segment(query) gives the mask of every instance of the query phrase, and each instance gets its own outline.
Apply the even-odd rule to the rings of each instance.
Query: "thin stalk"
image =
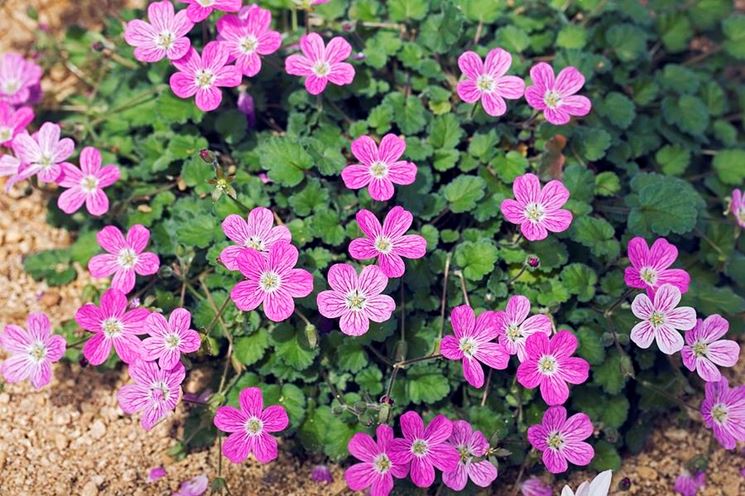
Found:
[[[441,340],[443,335],[445,322],[445,314],[447,291],[449,272],[452,256],[452,252],[449,252],[446,257],[444,271],[442,292],[441,293],[440,323],[438,337],[438,341]]]
[[[459,278],[462,292],[463,294],[465,303],[469,306],[470,306],[470,301],[467,292],[465,278],[461,271],[459,270],[453,272],[454,275]]]

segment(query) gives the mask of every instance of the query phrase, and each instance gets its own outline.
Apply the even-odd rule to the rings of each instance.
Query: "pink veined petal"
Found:
[[[591,436],[594,429],[590,419],[585,413],[578,413],[566,419],[561,429],[567,441],[581,441]]]
[[[141,341],[138,338],[131,334],[122,334],[122,335],[111,341],[117,354],[123,362],[128,364],[133,363],[140,358]],[[166,368],[173,368],[174,364]]]
[[[545,225],[542,223],[535,224],[531,222],[527,221],[521,224],[520,227],[521,233],[530,241],[539,241],[548,238],[548,231]]]
[[[384,273],[375,265],[368,265],[362,269],[359,277],[358,288],[363,291],[365,295],[370,296],[378,295],[384,290],[388,283],[388,280]]]
[[[157,336],[162,338],[171,333],[172,329],[165,317],[161,313],[153,312],[146,317],[145,328],[150,336]]]
[[[666,284],[671,284],[677,287],[681,293],[687,293],[690,282],[690,276],[684,269],[666,269],[659,271],[656,283],[657,287]]]
[[[135,48],[134,53],[135,58],[139,61],[143,62],[152,63],[157,62],[163,59],[168,53],[163,49],[155,46],[140,46]]]
[[[641,293],[636,296],[632,302],[631,306],[632,312],[637,318],[642,319],[649,319],[652,314],[655,310],[655,307],[652,302],[646,294]]]
[[[426,427],[424,431],[424,437],[432,444],[444,443],[451,436],[453,427],[452,422],[448,418],[443,415],[436,415]]]
[[[433,465],[429,458],[423,458],[413,457],[411,461],[410,470],[410,476],[413,483],[418,487],[424,488],[429,487],[434,483],[435,473]]]
[[[261,66],[261,59],[256,52],[249,54],[239,54],[236,60],[236,66],[244,76],[252,77],[259,73]],[[220,85],[223,86],[232,86],[230,85]]]
[[[234,302],[237,308],[243,311],[250,311],[256,309],[263,302],[265,293],[260,288],[257,281],[243,281],[236,284],[231,291],[230,297]]]
[[[316,33],[312,32],[301,37],[299,41],[300,47],[304,55],[314,62],[324,59],[325,51],[325,46],[322,37]]]
[[[357,433],[353,435],[348,444],[348,450],[350,454],[359,460],[365,462],[372,462],[379,453],[380,451],[377,445],[371,436],[365,433]]]
[[[268,55],[275,52],[280,48],[282,40],[281,34],[275,31],[267,31],[259,36],[258,39],[257,53],[261,55]]]
[[[96,173],[100,170],[102,162],[101,154],[99,150],[89,146],[84,148],[81,152],[79,160],[80,160],[80,169],[84,175],[97,175]]]
[[[333,318],[337,318],[348,311],[345,298],[341,293],[329,290],[325,291],[321,291],[316,298],[319,313],[325,317],[333,319]]]
[[[260,417],[264,424],[264,428],[266,432],[272,433],[281,431],[287,428],[289,424],[289,419],[285,408],[280,405],[271,405],[264,410]]]
[[[471,79],[477,79],[484,71],[484,65],[480,57],[474,51],[466,51],[458,57],[458,65],[462,73]]]
[[[720,366],[727,367],[731,367],[736,364],[740,353],[740,347],[737,342],[729,340],[722,340],[709,344],[708,358],[714,363]]]
[[[293,298],[286,292],[280,290],[270,293],[268,293],[264,296],[263,307],[264,312],[267,318],[275,322],[280,322],[289,318],[294,311],[295,306]]]
[[[473,335],[479,342],[484,342],[496,340],[499,334],[499,327],[500,321],[497,316],[497,313],[493,311],[484,311],[477,317]]]
[[[51,333],[51,325],[48,316],[42,312],[36,312],[29,314],[27,320],[27,329],[30,336],[36,340],[44,342]]]
[[[460,460],[460,456],[454,447],[446,443],[430,446],[431,461],[436,468],[444,472],[455,470]]]
[[[480,99],[482,95],[482,91],[478,87],[476,81],[473,79],[466,79],[461,81],[457,83],[456,90],[458,95],[464,102],[469,103],[475,103]]]
[[[402,207],[396,206],[388,212],[384,220],[382,229],[384,235],[394,238],[401,236],[410,228],[413,221],[413,215]]]
[[[386,201],[393,197],[394,192],[394,186],[390,179],[386,178],[379,179],[377,178],[371,178],[368,188],[369,193],[371,198],[378,201]]]
[[[102,364],[107,359],[110,354],[112,345],[110,340],[106,339],[102,333],[96,333],[85,343],[82,349],[83,354],[90,364],[96,366]]]
[[[252,450],[255,457],[260,463],[268,463],[274,460],[278,457],[278,449],[277,442],[275,438],[265,433],[249,439],[252,446]]]
[[[46,343],[47,347],[47,359],[51,362],[55,362],[61,359],[65,352],[67,345],[65,338],[63,336],[55,335],[51,335]]]
[[[641,348],[646,349],[650,347],[655,338],[655,329],[650,325],[648,321],[644,321],[635,325],[632,329],[630,334],[630,338],[635,344]]]
[[[191,43],[189,38],[184,37],[180,37],[175,40],[170,48],[166,50],[166,55],[169,60],[173,61],[178,60],[182,58],[187,54],[191,47]]]
[[[246,460],[249,454],[249,436],[244,432],[235,432],[229,435],[224,441],[222,447],[222,454],[233,463],[241,463]]]
[[[504,75],[512,64],[512,57],[510,53],[501,48],[496,48],[489,51],[485,59],[484,66],[484,72],[495,78],[498,78]]]
[[[38,390],[45,386],[51,382],[51,366],[49,361],[43,361],[37,365],[33,366],[29,378],[30,382],[34,388]]]
[[[664,238],[657,238],[649,250],[649,261],[654,268],[659,270],[667,268],[674,263],[678,256],[678,249]]]
[[[105,250],[110,253],[117,254],[122,249],[128,247],[124,237],[119,229],[114,226],[107,226],[98,232],[96,236],[98,244]]]
[[[214,425],[219,429],[225,432],[244,432],[247,415],[236,408],[229,406],[220,406],[216,412],[213,421]]]
[[[239,395],[239,403],[242,412],[248,416],[252,416],[261,417],[264,408],[263,403],[263,395],[261,389],[257,387],[249,387],[242,390]]]
[[[446,486],[455,491],[460,491],[464,489],[468,481],[468,475],[466,465],[460,462],[454,471],[442,473],[442,481]]]
[[[645,239],[641,237],[635,237],[629,241],[627,249],[629,261],[633,267],[639,268],[647,264],[650,258],[650,251]]]
[[[138,254],[138,259],[135,268],[135,272],[141,275],[150,275],[155,274],[158,270],[160,266],[160,262],[158,256],[154,253],[148,252]]]
[[[422,258],[426,252],[426,240],[422,237],[418,235],[404,235],[394,241],[394,250],[397,254],[406,258],[415,259]]]
[[[527,437],[530,444],[538,450],[543,451],[547,448],[547,429],[541,424],[537,424],[529,427],[527,433]]]
[[[505,311],[509,321],[516,323],[522,323],[529,315],[531,307],[529,299],[522,295],[515,295],[509,298]]]
[[[400,185],[408,185],[414,183],[416,179],[417,169],[416,165],[410,162],[404,161],[397,161],[390,164],[389,165],[388,177],[392,183]]]
[[[373,213],[366,209],[362,209],[356,213],[356,221],[361,231],[369,238],[374,240],[383,230],[380,223]]]
[[[116,255],[106,254],[102,254],[92,257],[89,262],[88,267],[92,277],[97,278],[102,278],[107,277],[115,273],[119,270],[119,267]]]
[[[464,377],[470,385],[476,388],[481,388],[484,383],[484,373],[481,364],[474,358],[464,357],[462,361]]]
[[[110,186],[114,184],[120,177],[120,171],[118,167],[114,165],[107,165],[100,169],[97,174],[97,178],[99,179],[99,188],[105,188]]]
[[[312,69],[313,61],[304,56],[297,54],[289,55],[285,60],[285,70],[289,75],[306,76],[313,74]]]
[[[525,90],[525,83],[523,79],[516,76],[507,75],[500,77],[497,81],[497,86],[495,91],[504,98],[509,99],[518,99],[523,97]]]
[[[400,417],[399,421],[401,429],[405,438],[408,439],[420,438],[424,436],[424,424],[422,419],[419,414],[414,411],[408,411]]]
[[[579,117],[586,116],[590,112],[592,107],[591,102],[587,97],[579,95],[575,95],[564,97],[561,102],[561,109],[570,115]]]
[[[658,310],[665,313],[675,308],[680,303],[681,297],[681,293],[679,289],[672,285],[667,284],[659,287],[654,296],[654,307]]]
[[[231,214],[224,219],[221,225],[223,231],[230,240],[240,245],[243,245],[251,235],[249,227],[246,221],[239,215],[235,214]],[[250,212],[252,213],[257,209],[255,209]]]
[[[357,260],[365,260],[377,257],[379,253],[375,247],[372,240],[368,238],[358,238],[351,241],[349,245],[349,252],[352,257]]]
[[[340,330],[345,334],[353,336],[361,336],[368,332],[369,328],[369,320],[363,312],[359,311],[353,311],[349,310],[342,314],[339,323]]]
[[[141,254],[145,249],[149,241],[150,235],[150,230],[140,224],[136,224],[131,227],[126,236],[126,242],[128,246],[138,254]]]
[[[117,269],[112,278],[111,283],[111,287],[120,291],[126,294],[130,292],[134,287],[136,278],[134,270],[130,269]]]
[[[217,87],[213,86],[205,89],[197,89],[195,100],[197,107],[201,110],[207,112],[217,109],[219,107],[222,100],[222,93]]]
[[[582,466],[588,465],[592,460],[594,456],[594,450],[592,446],[586,442],[570,443],[562,449],[563,453],[567,460],[575,465]]]
[[[124,34],[124,38],[127,44],[134,47],[151,45],[156,36],[158,31],[150,24],[140,19],[136,19],[131,21],[127,22]]]
[[[539,201],[546,210],[555,210],[559,209],[568,201],[570,194],[568,190],[561,181],[556,180],[552,180],[545,185],[541,191]]]
[[[468,473],[470,478],[477,486],[485,488],[490,486],[498,476],[498,470],[492,463],[486,460],[484,460],[479,462],[471,463],[468,469]]]
[[[180,334],[188,330],[189,330],[191,322],[191,315],[189,311],[183,308],[177,308],[172,311],[169,317],[168,324],[171,330],[176,331]]]
[[[679,307],[665,313],[665,317],[666,323],[675,328],[681,330],[691,330],[696,324],[696,315],[695,310],[691,307]]]
[[[486,92],[482,94],[481,102],[486,113],[491,116],[497,117],[505,114],[507,110],[506,103],[502,97],[495,92],[491,93]]]
[[[244,248],[236,257],[236,265],[243,275],[249,280],[257,284],[262,272],[266,269],[267,261],[262,254],[256,250],[248,248]]]
[[[28,378],[33,370],[33,364],[28,360],[26,356],[18,354],[10,357],[0,364],[0,369],[2,372],[3,376],[8,383],[18,383]]]
[[[521,224],[527,221],[524,215],[524,205],[521,205],[518,201],[511,199],[506,199],[501,202],[500,210],[507,221],[516,224]]]
[[[460,348],[458,341],[455,336],[445,336],[442,340],[440,344],[440,351],[444,357],[450,360],[462,360],[464,357],[464,355]]]
[[[562,107],[551,109],[553,108],[544,108],[544,116],[548,122],[554,125],[563,125],[567,124],[570,120],[570,116],[569,112]]]
[[[570,66],[561,70],[556,78],[554,86],[554,90],[558,92],[563,98],[574,94],[581,89],[584,84],[585,80],[584,76],[574,67]]]
[[[291,243],[292,237],[291,233],[287,227],[283,225],[279,225],[271,228],[265,236],[265,242],[268,248],[269,248],[276,243],[283,242]]]
[[[350,489],[357,491],[361,491],[369,487],[377,480],[378,476],[370,463],[359,463],[353,465],[346,469],[344,476],[346,482]]]
[[[364,135],[354,140],[351,144],[351,150],[354,156],[364,165],[369,166],[376,161],[379,160],[379,156],[378,147],[374,140],[368,136]]]
[[[518,366],[517,377],[518,382],[524,387],[528,389],[534,389],[543,381],[544,377],[539,371],[536,360],[528,358]]]
[[[584,359],[577,357],[570,357],[564,359],[560,364],[559,374],[561,379],[571,384],[582,384],[587,381],[589,374],[589,363]]]
[[[181,352],[186,353],[191,353],[195,352],[200,348],[201,344],[201,338],[198,332],[191,330],[187,330],[182,334],[181,339],[182,339],[181,344],[179,348]]]
[[[341,175],[346,187],[350,189],[360,189],[368,185],[372,179],[372,177],[369,171],[369,167],[361,164],[352,164],[344,168]]]
[[[101,189],[89,194],[85,197],[86,208],[92,216],[100,216],[109,211],[109,204],[108,197]]]
[[[541,195],[541,187],[539,179],[535,174],[529,173],[516,177],[513,184],[513,190],[516,200],[522,205],[526,205],[530,203],[539,202]]]
[[[389,165],[389,166],[398,160],[404,153],[406,148],[406,144],[405,140],[393,134],[389,133],[384,136],[381,141],[378,149],[379,159]]]
[[[568,463],[565,457],[557,450],[549,448],[543,451],[542,460],[548,471],[555,474],[565,472],[568,468]]]
[[[287,292],[291,296],[295,298],[302,298],[307,296],[313,291],[313,276],[307,270],[301,269],[292,269],[282,282],[282,290]]]
[[[473,335],[476,324],[476,318],[473,309],[469,306],[464,304],[456,307],[451,310],[450,317],[451,325],[453,329],[455,336],[459,338]]]
[[[721,380],[721,374],[717,367],[709,360],[705,358],[698,359],[694,359],[694,365],[693,370],[696,370],[698,374],[704,381],[711,382],[715,382]],[[683,350],[681,350],[682,355]]]
[[[403,259],[397,253],[390,253],[388,254],[380,254],[378,257],[378,265],[388,278],[397,278],[402,276],[405,272],[405,265]]]
[[[550,341],[550,348],[553,352],[552,354],[558,358],[568,357],[574,354],[578,347],[579,342],[575,335],[572,332],[564,330],[557,333]]]
[[[57,204],[60,209],[67,214],[71,214],[79,210],[86,201],[86,194],[78,187],[72,187],[61,194],[58,199]]]
[[[313,74],[307,76],[305,83],[306,90],[312,95],[317,95],[323,92],[327,86],[328,78],[326,77],[318,77]]]
[[[554,72],[551,66],[544,62],[540,62],[532,67],[530,70],[530,76],[534,86],[544,93],[546,89],[550,89],[554,87]]]
[[[15,325],[9,324],[4,327],[4,331],[0,336],[0,345],[7,351],[13,353],[25,353],[28,346],[33,342],[34,338],[22,328]]]
[[[493,342],[489,342],[480,344],[476,353],[475,356],[481,362],[490,367],[498,370],[502,370],[506,369],[509,363],[509,355],[503,347],[497,343]]]
[[[635,288],[639,288],[641,289],[649,287],[640,277],[639,268],[633,267],[626,267],[624,271],[624,281],[628,287]]]
[[[239,86],[242,80],[242,73],[240,69],[231,65],[218,68],[216,71],[216,75],[215,86],[222,87],[235,87]]]
[[[299,255],[298,248],[287,242],[280,242],[273,245],[269,251],[268,260],[268,267],[271,269],[281,273],[293,268],[297,263]]]
[[[351,55],[352,47],[342,36],[336,36],[330,40],[328,44],[325,48],[325,54],[324,59],[328,61],[331,65],[346,60]]]
[[[194,76],[183,72],[178,72],[171,75],[169,82],[172,90],[177,96],[183,99],[189,98],[193,96],[197,93],[198,88],[195,83]]]
[[[345,293],[351,291],[357,287],[357,273],[353,266],[349,264],[335,264],[330,267],[327,277],[329,285],[334,290]]]
[[[671,355],[681,350],[684,345],[684,340],[682,335],[670,325],[664,324],[656,328],[655,337],[658,348],[664,353],[668,355]]]
[[[176,11],[170,1],[159,1],[151,3],[148,7],[148,18],[154,27],[156,32],[170,28]]]
[[[339,62],[331,65],[329,73],[327,77],[330,82],[337,85],[345,85],[350,84],[354,81],[355,71],[354,66],[345,62]]]
[[[240,253],[241,253],[246,249],[242,246],[232,245],[223,249],[219,257],[220,261],[224,264],[227,269],[234,271],[238,271],[237,259]]]

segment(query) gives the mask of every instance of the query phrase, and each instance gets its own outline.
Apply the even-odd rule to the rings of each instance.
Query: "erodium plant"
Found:
[[[127,367],[131,380],[118,391],[120,406],[150,431],[174,413],[186,419],[169,452],[177,458],[198,447],[220,447],[227,460],[271,462],[282,452],[316,454],[345,465],[348,487],[378,496],[430,487],[439,493],[489,487],[496,493],[551,494],[545,483],[579,464],[595,472],[618,468],[622,452],[642,450],[655,417],[688,409],[726,450],[745,440],[743,389],[727,370],[738,361],[745,285],[743,110],[745,94],[732,69],[744,58],[745,18],[728,1],[648,2],[587,0],[542,2],[482,0],[267,1],[249,7],[238,0],[151,2],[144,11],[123,10],[99,32],[74,29],[61,42],[41,32],[34,53],[0,56],[0,171],[7,189],[39,188],[49,204],[49,220],[78,236],[72,247],[27,255],[26,271],[51,285],[65,284],[87,269],[95,279],[82,293],[86,304],[54,334],[45,317],[32,313],[26,328],[8,322],[0,340],[8,355],[0,370],[8,383],[28,379],[37,388],[50,382],[53,363],[62,357],[98,367]],[[61,49],[81,86],[73,95],[45,84],[52,96],[39,106],[41,73],[55,64]],[[574,493],[607,492],[611,475],[606,472]],[[182,394],[195,369],[209,382],[198,392]],[[226,487],[220,471],[212,488]]]

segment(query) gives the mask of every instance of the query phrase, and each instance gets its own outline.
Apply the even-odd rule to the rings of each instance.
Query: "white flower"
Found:
[[[597,475],[591,482],[587,481],[583,482],[577,489],[575,494],[569,486],[565,486],[562,491],[561,496],[608,496],[609,491],[612,478],[612,470],[607,470]]]

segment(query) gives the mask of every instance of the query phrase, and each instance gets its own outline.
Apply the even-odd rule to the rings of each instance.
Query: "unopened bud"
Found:
[[[391,406],[386,403],[382,403],[378,413],[378,423],[383,424],[388,422],[390,415]]]
[[[158,273],[159,277],[164,278],[169,278],[173,276],[174,272],[172,268],[172,267],[164,265],[160,267]]]
[[[305,335],[309,345],[312,348],[316,348],[318,345],[318,332],[316,326],[312,324],[307,324],[305,327]]]
[[[534,269],[539,267],[541,262],[539,257],[535,255],[529,255],[526,260],[527,265],[532,268]]]
[[[89,361],[84,357],[81,357],[79,361],[79,364],[81,368],[84,368],[88,366],[89,365]]]
[[[207,149],[202,149],[199,153],[200,158],[206,163],[209,164],[213,164],[215,161],[215,154],[211,151]]]
[[[406,359],[407,351],[407,341],[400,340],[397,344],[395,348],[395,361],[398,362],[402,361]]]
[[[343,21],[341,24],[341,28],[343,32],[352,32],[354,31],[356,27],[356,23],[352,21]]]
[[[91,46],[92,49],[97,52],[101,52],[103,51],[105,47],[103,43],[100,41],[95,41]]]
[[[618,490],[623,491],[628,491],[631,487],[631,482],[630,478],[626,477],[625,477],[619,481],[618,486]]]

